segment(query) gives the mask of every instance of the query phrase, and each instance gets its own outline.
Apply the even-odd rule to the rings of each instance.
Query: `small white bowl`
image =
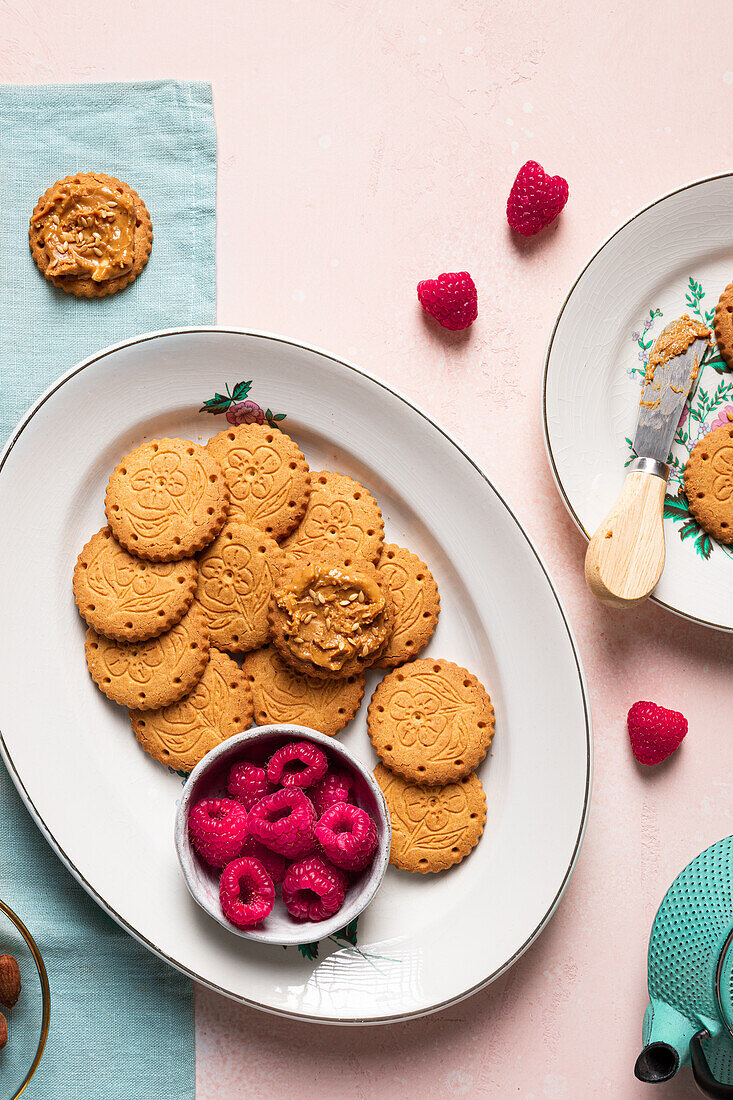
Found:
[[[189,892],[202,909],[227,930],[240,937],[278,945],[295,945],[323,939],[345,927],[364,910],[373,898],[383,879],[389,860],[391,840],[391,823],[385,799],[372,774],[338,741],[314,730],[300,726],[283,724],[258,727],[231,737],[212,749],[197,765],[186,782],[175,818],[175,846]],[[293,740],[312,741],[326,752],[329,760],[355,776],[354,796],[357,804],[369,813],[377,826],[378,842],[371,865],[349,885],[342,909],[329,919],[321,922],[299,922],[292,919],[278,895],[273,911],[260,926],[247,930],[237,928],[225,918],[220,906],[217,871],[202,860],[190,843],[187,823],[190,806],[202,798],[220,795],[227,797],[226,780],[229,767],[237,760],[268,758],[279,746]]]

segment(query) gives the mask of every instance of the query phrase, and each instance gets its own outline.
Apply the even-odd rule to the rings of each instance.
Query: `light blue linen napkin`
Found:
[[[109,344],[146,330],[215,322],[215,230],[216,142],[210,84],[165,81],[128,84],[0,86],[0,164],[4,189],[0,206],[0,442],[4,442],[22,413],[58,375],[80,359]],[[39,1069],[24,1095],[29,1100],[132,1100],[194,1100],[195,1063],[192,983],[159,961],[110,920],[79,887],[37,830],[0,762],[0,896],[18,912],[36,938],[48,968],[52,1000],[50,1038]],[[145,201],[153,221],[154,243],[148,266],[130,287],[110,298],[77,299],[52,287],[37,270],[28,248],[28,220],[38,197],[58,178],[85,169],[102,171],[128,182]]]

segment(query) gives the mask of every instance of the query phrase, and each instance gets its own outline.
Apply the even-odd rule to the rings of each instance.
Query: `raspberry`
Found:
[[[267,767],[267,778],[273,785],[307,787],[317,782],[325,775],[327,768],[327,759],[324,753],[311,742],[303,741],[287,743],[274,753]]]
[[[241,928],[247,928],[261,923],[272,911],[275,899],[275,889],[271,878],[260,861],[251,857],[243,857],[227,864],[222,873],[219,886],[220,901],[224,915],[232,923]]]
[[[342,802],[334,805],[327,809],[315,826],[315,836],[329,860],[337,867],[351,871],[362,871],[370,861],[377,844],[377,833],[375,823],[362,808]]]
[[[250,835],[270,849],[293,860],[312,851],[315,846],[314,829],[316,815],[312,804],[300,788],[291,786],[283,788],[263,798],[250,810],[247,820]]]
[[[567,181],[561,176],[550,176],[545,173],[541,165],[535,161],[528,161],[520,169],[513,184],[507,203],[506,214],[509,225],[514,230],[524,236],[533,236],[555,219],[563,209],[568,199],[569,193]]]
[[[437,280],[424,280],[418,283],[417,296],[423,308],[438,321],[440,325],[451,330],[459,330],[469,327],[478,316],[476,286],[468,272],[442,273]]]
[[[251,856],[260,862],[263,866],[275,885],[282,883],[288,868],[288,862],[286,858],[268,849],[249,835],[245,840],[241,855]]]
[[[632,751],[636,759],[641,763],[649,766],[659,763],[674,752],[680,745],[688,730],[688,722],[681,713],[663,708],[652,702],[646,701],[638,701],[632,705],[628,713],[627,722]]]
[[[267,781],[265,769],[246,762],[234,763],[229,772],[227,784],[228,793],[248,810],[258,801],[271,791]]]
[[[326,774],[310,791],[309,796],[319,817],[331,806],[337,803],[350,801],[354,782],[352,776],[343,772],[332,771]]]
[[[282,896],[289,913],[298,921],[321,921],[335,914],[341,907],[345,898],[346,882],[345,876],[337,869],[318,856],[312,856],[293,863],[289,868],[282,886]]]
[[[188,822],[189,834],[194,848],[212,866],[223,867],[240,854],[248,831],[247,814],[243,807],[237,802],[226,798],[207,798],[196,803],[189,812]]]

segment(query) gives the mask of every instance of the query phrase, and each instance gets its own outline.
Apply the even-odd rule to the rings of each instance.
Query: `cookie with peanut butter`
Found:
[[[273,591],[269,608],[273,643],[284,660],[299,674],[326,679],[341,679],[362,671],[378,659],[388,642],[392,627],[392,611],[387,584],[371,562],[335,554],[321,558],[288,561]]]
[[[368,710],[368,732],[377,755],[387,767],[419,785],[447,784],[473,772],[486,754],[494,736],[494,710],[489,695],[475,675],[445,659],[434,658],[417,660],[394,670],[385,677],[374,692]]]
[[[39,269],[54,286],[78,297],[99,297],[111,295],[123,289],[136,279],[147,263],[152,247],[153,235],[150,215],[142,199],[128,184],[103,173],[91,172],[72,175],[58,181],[40,198],[30,219],[29,240],[32,255]]]
[[[299,526],[282,544],[288,554],[303,559],[331,553],[376,562],[379,558],[384,540],[384,527],[381,510],[376,500],[366,488],[347,475],[330,471],[311,472],[311,490],[305,514]]]
[[[343,679],[323,679],[301,675],[288,665],[273,646],[268,646],[246,654],[241,665],[252,690],[255,723],[260,725],[287,723],[313,728],[329,736],[335,736],[354,717],[362,701],[365,689],[365,673],[355,673]]]
[[[377,663],[381,668],[393,668],[414,658],[427,644],[435,631],[440,611],[440,598],[437,585],[429,568],[419,557],[408,550],[393,544],[384,546],[377,571],[387,582],[393,607],[394,619],[392,634],[388,643]]]
[[[276,542],[263,531],[231,517],[215,540],[199,555],[196,599],[204,614],[210,633],[212,646],[234,653],[243,653],[262,646],[268,641],[270,634],[268,611],[269,601],[279,569],[282,552]]]

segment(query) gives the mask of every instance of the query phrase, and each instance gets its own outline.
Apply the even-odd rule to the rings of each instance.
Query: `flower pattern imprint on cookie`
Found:
[[[172,515],[184,518],[192,516],[195,522],[200,522],[197,512],[206,492],[207,474],[200,462],[195,461],[187,474],[183,472],[180,455],[162,449],[151,457],[150,463],[137,469],[130,479],[131,488],[138,494],[137,500],[126,505],[126,509],[133,531],[142,538],[159,537],[171,526]]]
[[[424,592],[422,588],[417,588],[411,598],[406,590],[408,579],[408,573],[404,566],[399,563],[387,562],[380,565],[380,571],[387,577],[390,594],[395,610],[394,622],[395,626],[392,636],[393,642],[411,634],[424,609]]]
[[[287,503],[293,491],[293,477],[278,478],[283,466],[283,457],[274,449],[264,443],[250,451],[242,449],[229,451],[223,461],[223,466],[234,504],[244,517],[261,526],[276,516]]]
[[[259,529],[234,520],[225,525],[217,538],[200,557],[197,599],[203,610],[215,645],[234,652],[243,652],[261,646],[267,641],[270,631],[267,610],[281,552],[276,542]]]
[[[349,501],[338,499],[328,504],[318,504],[308,511],[305,519],[297,533],[297,539],[288,548],[290,552],[300,555],[315,554],[337,551],[358,555],[364,533],[361,527],[356,523]]]
[[[190,771],[209,750],[228,737],[250,727],[252,716],[251,694],[246,680],[234,660],[212,648],[209,662],[203,676],[192,692],[178,702],[157,711],[130,711],[132,728],[143,747],[161,762],[179,770]]]
[[[375,562],[380,555],[384,539],[384,527],[380,507],[368,490],[349,476],[329,471],[311,472],[311,495],[305,515],[300,525],[283,543],[283,547],[292,557],[317,556],[329,553],[359,557]]]
[[[713,483],[713,491],[716,498],[721,501],[729,500],[733,491],[733,447],[724,447],[715,454],[712,460],[712,466],[717,475]]]
[[[437,797],[433,789],[403,784],[393,781],[394,788],[390,794],[389,804],[392,829],[399,833],[406,854],[420,855],[425,841],[430,850],[445,850],[453,847],[465,832],[465,819],[469,814],[468,800],[463,785],[459,782],[446,787],[442,797]]]
[[[475,710],[475,702],[464,699],[449,680],[437,673],[432,673],[411,677],[411,690],[404,689],[396,691],[389,701],[387,713],[394,725],[398,741],[409,748],[416,744],[429,751],[431,761],[437,763],[447,763],[466,752],[469,741],[467,724]]]

